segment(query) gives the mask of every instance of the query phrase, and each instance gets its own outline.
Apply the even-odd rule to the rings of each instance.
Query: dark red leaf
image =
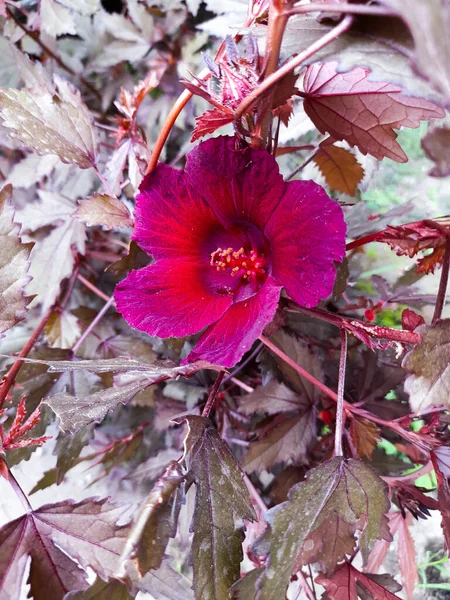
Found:
[[[43,506],[37,510],[32,511],[0,528],[0,597],[5,600],[12,600],[18,597],[27,564],[27,557],[31,557],[31,564],[29,580],[34,600],[62,599],[68,591],[87,588],[85,568],[91,567],[102,577],[106,579],[113,575],[126,538],[128,527],[115,525],[123,512],[122,508],[113,507],[104,500],[86,499],[78,503],[67,501]]]
[[[362,68],[357,68],[345,73],[337,73],[337,61],[327,63],[315,63],[309,66],[304,77],[304,109],[322,134],[327,132],[336,140],[346,140],[350,145],[358,147],[363,154],[370,154],[380,160],[387,157],[397,162],[407,162],[408,158],[396,140],[397,135],[393,130],[402,127],[418,128],[420,121],[444,116],[444,110],[428,101],[403,95],[400,88],[389,83],[369,80],[370,70]]]
[[[212,109],[208,110],[195,119],[196,123],[191,140],[193,142],[210,133],[214,132],[219,128],[225,125],[233,122],[234,118],[228,112],[219,110],[217,107]]]
[[[411,515],[408,512],[406,520],[402,515],[401,512],[389,513],[390,523],[390,529],[393,536],[397,534],[398,550],[398,556],[401,578],[408,600],[412,600],[415,584],[418,578],[418,574],[416,558],[416,552],[413,539],[409,530],[412,523]]]
[[[397,255],[405,255],[411,258],[426,250],[433,250],[430,254],[418,260],[418,264],[417,273],[433,273],[435,268],[441,265],[443,260],[447,238],[450,234],[450,230],[445,222],[435,222],[429,220],[398,226],[388,226],[385,231],[379,234],[376,239],[380,242],[386,243],[395,251]]]
[[[358,582],[375,600],[401,600],[397,596],[371,579],[368,574],[362,573],[346,562],[338,569],[330,580],[321,575],[316,579],[317,583],[325,587],[328,597],[332,600],[358,600],[357,586]]]
[[[407,308],[402,311],[402,328],[411,331],[413,331],[420,325],[424,324],[425,322],[423,317],[412,310]]]

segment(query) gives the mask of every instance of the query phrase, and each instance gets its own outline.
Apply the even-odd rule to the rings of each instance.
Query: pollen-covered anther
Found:
[[[259,256],[255,250],[246,252],[242,246],[239,250],[235,251],[231,248],[225,249],[219,248],[211,254],[210,265],[216,267],[217,271],[231,269],[231,276],[236,276],[240,275],[244,279],[254,278],[260,276],[265,275],[265,270],[263,267],[265,264],[264,256]]]

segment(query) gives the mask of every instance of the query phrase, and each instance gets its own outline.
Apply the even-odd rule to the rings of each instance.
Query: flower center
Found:
[[[264,255],[259,255],[255,250],[245,251],[243,247],[236,251],[232,248],[223,249],[219,247],[218,249],[211,253],[211,258],[210,262],[211,266],[216,267],[216,271],[222,271],[227,269],[231,269],[231,276],[239,276],[250,281],[262,276],[266,276],[266,263]]]

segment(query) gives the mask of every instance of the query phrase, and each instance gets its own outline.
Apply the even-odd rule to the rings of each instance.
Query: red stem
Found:
[[[209,395],[201,416],[208,418],[213,407],[222,381],[226,371],[220,371],[213,386]]]
[[[103,317],[108,310],[115,302],[113,297],[111,297],[88,326],[79,339],[75,344],[72,349],[73,354],[75,354],[84,341],[91,332],[92,330]]]
[[[394,431],[399,435],[411,443],[426,451],[430,450],[429,445],[417,434],[411,431],[406,430],[397,423],[386,421],[361,408],[356,407],[344,399],[343,402],[343,408],[351,413],[384,426]],[[330,398],[338,403],[338,395],[330,388],[318,380],[294,361],[280,349],[268,339],[264,336],[260,336],[260,340],[275,354],[283,360],[297,372],[314,385]]]
[[[146,171],[146,174],[150,173],[157,165],[161,152],[173,127],[177,118],[187,103],[193,95],[191,91],[185,90],[178,98],[170,111],[154,145]],[[195,78],[206,81],[211,75],[209,69],[205,69]],[[222,57],[225,50],[225,42],[222,42],[221,46],[220,46],[215,58],[216,61]],[[242,35],[238,34],[233,38],[236,40],[240,39]],[[193,85],[199,86],[198,82],[194,80]],[[248,26],[252,23],[247,23],[246,26]]]
[[[305,50],[289,61],[279,69],[270,75],[240,103],[235,112],[235,122],[239,122],[243,114],[248,112],[260,97],[283,78],[309,58],[324,47],[332,42],[351,27],[353,21],[353,17],[347,16],[335,27]]]
[[[278,65],[284,31],[289,17],[283,13],[283,2],[279,0],[271,0],[269,8],[269,16],[266,40],[266,47],[264,67],[264,79],[276,72]],[[272,101],[271,96],[267,100],[267,106],[261,120],[256,127],[256,133],[252,140],[253,147],[266,147],[269,129],[272,116],[270,108]]]
[[[297,372],[323,392],[326,395],[337,402],[338,398],[337,394],[327,386],[317,379],[302,367],[299,365],[267,338],[263,334],[259,338],[271,351],[283,360]]]
[[[446,243],[444,256],[443,261],[440,281],[436,304],[432,320],[433,325],[441,318],[443,307],[444,307],[447,289],[449,273],[450,261],[450,238],[447,238]]]
[[[22,349],[14,363],[0,384],[0,409],[1,409],[16,378],[24,362],[22,359],[27,357],[29,353],[32,349],[40,336],[50,318],[55,311],[60,311],[64,310],[72,292],[79,271],[78,256],[75,259],[75,267],[61,300],[58,301],[50,307],[41,319],[28,341]]]
[[[415,345],[421,342],[422,338],[420,334],[406,330],[392,328],[374,325],[325,311],[317,308],[309,309],[299,306],[290,302],[288,304],[288,310],[292,310],[296,312],[302,312],[327,322],[341,329],[344,328],[352,334],[352,330],[359,330],[376,339],[385,339]]]
[[[366,236],[362,237],[351,242],[346,245],[346,251],[348,251],[359,247],[366,244],[377,240],[378,238],[385,230],[381,230],[381,231],[366,235]]]
[[[27,356],[34,346],[41,334],[55,309],[55,306],[51,306],[47,311],[42,318],[28,341],[22,349],[14,363],[4,378],[0,386],[0,409],[1,409],[14,382],[24,362],[22,359],[27,357]]]
[[[79,281],[83,283],[84,285],[98,296],[107,302],[111,301],[109,296],[108,296],[100,290],[93,284],[90,281],[80,274],[78,276]]]
[[[31,512],[33,510],[27,496],[22,489],[20,485],[10,470],[8,470],[8,480],[16,494],[27,511],[27,512]]]

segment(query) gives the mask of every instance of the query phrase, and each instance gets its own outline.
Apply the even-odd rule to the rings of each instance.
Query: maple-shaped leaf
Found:
[[[71,313],[65,310],[61,312],[53,312],[45,327],[45,336],[51,347],[65,349],[72,348],[76,341],[81,336],[81,330],[78,319]]]
[[[196,484],[196,497],[192,528],[194,535],[192,549],[192,559],[194,574],[194,589],[197,600],[228,600],[230,586],[239,579],[240,571],[239,566],[243,556],[242,549],[244,519],[253,520],[255,516],[243,478],[243,474],[238,464],[225,443],[221,440],[217,431],[207,418],[195,416],[187,416],[189,431],[185,441],[185,458],[188,471],[188,478]]]
[[[371,457],[373,452],[377,446],[378,442],[381,438],[376,424],[365,419],[361,419],[354,417],[350,424],[349,433],[352,441],[359,456],[361,457],[366,456],[369,460]]]
[[[57,2],[54,0],[43,0],[40,4],[40,19],[42,32],[51,37],[56,39],[58,36],[66,34],[75,35],[77,34],[73,13],[62,3]]]
[[[53,453],[57,456],[57,461],[55,469],[54,478],[55,483],[60,484],[69,470],[78,463],[77,461],[83,448],[89,444],[94,435],[94,424],[85,427],[73,435],[65,433],[61,430],[56,441],[56,446]],[[47,486],[41,485],[42,489]],[[38,484],[35,485],[35,492]]]
[[[56,92],[52,93],[48,90],[42,87],[31,90],[19,90],[11,88],[0,89],[0,120],[8,130],[10,136],[19,141],[39,154],[56,154],[63,162],[76,164],[81,168],[87,168],[95,166],[97,147],[97,139],[93,124],[93,118],[90,112],[82,101],[79,92],[66,81],[55,75]]]
[[[358,185],[364,176],[364,170],[354,155],[349,150],[332,145],[323,145],[314,156],[314,161],[325,179],[330,189],[354,196]]]
[[[348,562],[345,562],[335,573],[330,580],[323,576],[316,577],[316,582],[323,586],[326,590],[327,596],[330,600],[356,600],[363,597],[362,592],[366,592],[363,598],[370,598],[378,600],[400,600],[399,596],[396,595],[375,581],[369,574],[360,572]],[[397,589],[402,586],[397,586]]]
[[[244,461],[244,467],[247,472],[255,471],[259,472],[265,469],[269,469],[282,462],[300,464],[307,462],[306,456],[308,449],[316,437],[316,414],[311,404],[302,410],[299,402],[299,411],[286,414],[277,418],[258,434],[258,440],[251,442]]]
[[[301,400],[298,393],[289,388],[285,384],[274,379],[264,386],[259,386],[252,392],[241,397],[239,405],[239,412],[249,416],[255,413],[272,415],[281,412],[289,412],[297,409]]]
[[[85,254],[86,229],[85,225],[70,217],[73,207],[69,204],[63,205],[58,212],[50,205],[45,202],[40,207],[42,220],[50,221],[58,219],[58,213],[63,223],[59,226],[55,227],[46,237],[37,239],[32,250],[30,272],[32,279],[26,290],[30,293],[35,294],[42,303],[43,310],[47,310],[54,302],[60,291],[61,282],[72,274],[74,265],[74,247],[81,254]],[[26,210],[20,213],[26,224]]]
[[[428,174],[433,177],[447,177],[450,173],[450,126],[444,126],[442,127],[434,127],[429,129],[421,141],[421,145],[427,157],[435,163],[435,166],[430,170]]]
[[[285,330],[280,330],[270,338],[272,341],[295,362],[301,365],[318,380],[323,380],[323,373],[322,362],[319,354],[311,351],[306,343],[294,336],[290,335]],[[321,397],[315,385],[305,379],[294,369],[283,360],[276,355],[272,355],[274,360],[283,380],[304,399],[309,399],[313,405]]]
[[[123,508],[114,507],[105,500],[86,499],[80,502],[65,501],[54,504],[49,504],[28,512],[0,529],[0,596],[5,600],[15,600],[19,595],[27,563],[27,557],[31,558],[29,581],[31,587],[30,592],[35,600],[62,600],[67,592],[87,587],[85,568],[91,567],[101,577],[105,579],[113,575],[127,535],[128,526],[117,526],[116,523],[123,513]]]
[[[272,380],[265,386],[260,386],[252,393],[242,397],[240,404],[240,412],[249,415],[253,413],[277,415],[268,425],[256,432],[257,439],[251,442],[244,463],[246,471],[262,471],[282,462],[304,463],[309,446],[316,436],[316,414],[314,406],[318,397],[313,385],[304,379],[283,361],[277,361],[278,367],[295,391],[276,379]],[[318,378],[322,378],[322,371],[320,359],[312,353],[304,342],[279,330],[272,338],[277,344],[295,360],[303,365]],[[282,415],[277,413],[287,413]]]
[[[392,536],[397,536],[397,552],[401,578],[406,594],[408,600],[413,600],[413,596],[416,582],[418,578],[418,573],[416,556],[416,552],[413,539],[409,529],[412,524],[412,516],[407,512],[407,518],[404,518],[401,512],[389,513],[389,525]]]
[[[388,244],[399,256],[409,256],[410,258],[416,256],[418,252],[429,250],[433,251],[417,261],[418,263],[417,273],[433,273],[436,267],[442,265],[445,251],[445,247],[450,230],[446,222],[443,222],[427,220],[400,226],[389,226],[377,236],[376,241]]]
[[[420,413],[432,406],[450,406],[450,366],[449,362],[450,350],[450,319],[439,320],[435,325],[422,325],[416,330],[422,337],[422,341],[404,357],[402,365],[409,373],[405,382],[405,390],[409,395],[409,402],[412,410],[416,413]]]
[[[408,30],[396,19],[375,18],[371,15],[363,16],[358,15],[350,30],[316,52],[303,62],[305,66],[315,62],[339,61],[339,70],[345,71],[362,66],[372,71],[372,80],[393,82],[410,95],[430,99],[436,99],[437,95],[428,83],[419,78],[410,63],[411,49],[413,42]],[[333,25],[328,21],[319,23],[316,14],[299,14],[291,17],[284,31],[281,50],[281,58],[286,59],[305,50],[318,40],[331,31]],[[266,27],[256,27],[256,33],[262,37],[266,37]]]
[[[415,47],[412,57],[413,65],[422,77],[444,96],[446,105],[450,104],[450,49],[447,34],[450,27],[450,15],[447,3],[440,0],[428,0],[424,2],[420,0],[409,0],[406,4],[401,0],[382,0],[383,3],[395,9],[408,26],[414,39]]]
[[[180,466],[176,461],[172,461],[166,471],[156,483],[151,492],[143,502],[129,538],[133,541],[132,554],[135,557],[140,575],[145,575],[150,569],[158,569],[161,565],[169,539],[175,536],[177,527],[178,515],[184,498],[180,488],[185,479]]]
[[[132,218],[126,206],[119,200],[106,194],[101,194],[97,192],[85,200],[79,201],[79,206],[72,215],[74,217],[83,222],[88,226],[95,226],[102,225],[107,229],[127,227],[132,226],[133,222]]]
[[[57,361],[50,365],[50,370],[71,370],[86,369],[96,372],[113,371],[126,371],[126,378],[112,387],[84,396],[74,396],[65,392],[58,393],[45,399],[45,401],[60,419],[60,426],[63,431],[74,433],[92,422],[100,422],[110,410],[115,409],[119,403],[126,404],[139,392],[156,383],[180,376],[190,377],[202,368],[223,369],[201,361],[181,366],[176,366],[170,361],[156,363],[152,365],[124,359],[106,359],[100,360],[72,362],[68,361],[62,361],[56,366]],[[79,363],[91,363],[88,367]]]
[[[327,575],[333,574],[337,565],[347,556],[352,554],[355,545],[354,532],[354,526],[341,519],[339,515],[335,513],[326,518],[314,532],[306,538],[303,545],[303,549],[298,558],[301,564],[306,565],[311,563],[318,562],[320,566],[320,570]]]
[[[233,599],[238,600],[249,600],[254,597],[256,581],[261,574],[263,570],[262,568],[255,568],[245,574],[246,575],[234,583],[230,590],[233,595]]]
[[[150,594],[152,599],[163,600],[194,600],[194,595],[192,589],[192,582],[186,577],[170,566],[167,557],[158,569],[149,571],[145,576],[141,578],[138,573],[136,563],[132,561],[126,561],[125,566],[126,575],[131,585],[131,591],[134,595],[139,591]],[[147,596],[143,596],[142,600],[147,599]]]
[[[28,305],[32,298],[24,295],[24,288],[31,278],[28,274],[29,264],[29,257],[33,244],[23,244],[19,235],[20,226],[14,223],[14,211],[9,204],[12,194],[12,187],[9,185],[0,190],[0,336],[25,317]]]
[[[345,73],[337,73],[337,61],[327,63],[314,63],[308,67],[304,79],[304,109],[321,133],[329,133],[335,140],[344,140],[352,146],[357,146],[363,154],[370,154],[380,160],[387,157],[397,162],[407,162],[408,158],[396,140],[397,135],[393,130],[402,127],[418,128],[421,120],[443,117],[445,113],[441,108],[429,101],[404,95],[401,89],[393,84],[369,80],[370,70],[362,68],[357,68]]]
[[[298,568],[302,552],[308,550],[308,560],[313,560],[310,551],[314,544],[319,557],[323,545],[335,543],[333,538],[323,538],[320,526],[326,521],[333,520],[337,516],[350,526],[353,533],[353,544],[341,540],[341,546],[347,549],[356,543],[356,530],[360,531],[359,542],[364,563],[367,562],[369,552],[378,538],[391,539],[385,515],[389,507],[386,484],[379,478],[371,468],[358,460],[347,460],[337,457],[322,464],[308,473],[305,481],[293,487],[289,494],[289,500],[268,511],[266,518],[270,526],[261,543],[265,548],[269,547],[269,554],[264,572],[258,580],[257,587],[259,591],[258,600],[277,600],[287,587],[292,573]],[[339,528],[341,535],[345,532],[345,525]]]
[[[230,114],[224,110],[223,111],[218,108],[214,108],[204,112],[204,113],[195,119],[196,123],[190,142],[193,142],[207,134],[212,133],[222,126],[233,122],[234,118],[233,113]]]
[[[100,578],[98,576],[95,582],[85,590],[73,591],[65,595],[64,600],[133,600],[134,595],[131,595],[126,585],[122,582],[116,579],[112,579],[107,582],[104,581]]]
[[[425,322],[423,317],[412,310],[408,308],[403,310],[401,317],[402,321],[402,328],[409,331],[413,331],[419,326],[424,324]]]

